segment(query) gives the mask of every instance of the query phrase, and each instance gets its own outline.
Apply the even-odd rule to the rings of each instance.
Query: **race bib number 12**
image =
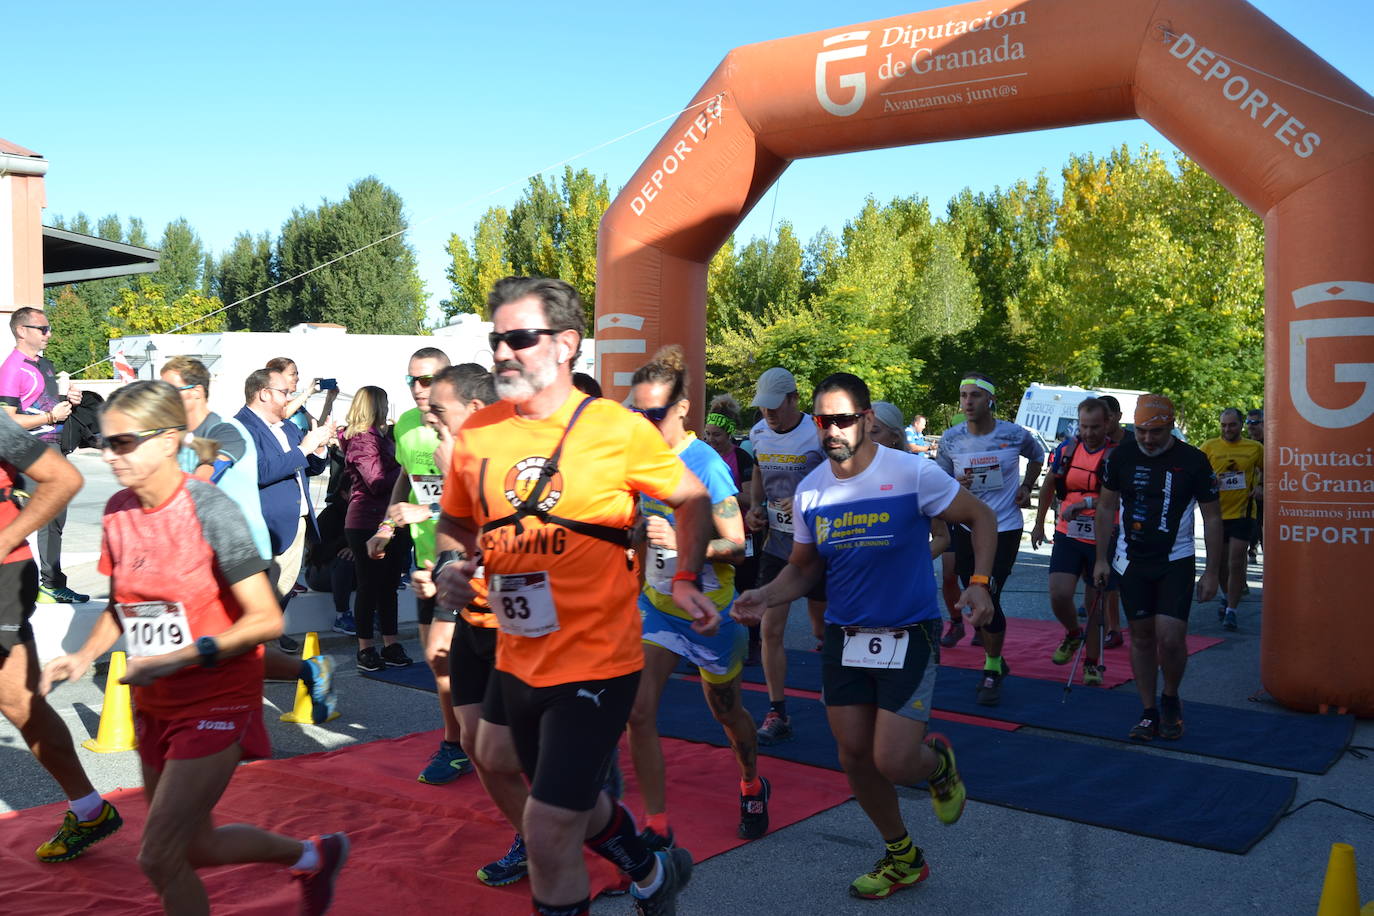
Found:
[[[410,478],[412,489],[418,501],[423,504],[438,502],[442,496],[444,479],[442,475],[427,475],[411,474]]]

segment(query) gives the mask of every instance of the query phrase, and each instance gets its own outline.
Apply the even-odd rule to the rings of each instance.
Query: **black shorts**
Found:
[[[772,582],[787,564],[787,559],[769,553],[765,553],[760,557],[757,587],[761,587]],[[821,578],[811,590],[806,593],[805,597],[810,600],[826,601],[826,581],[823,573]]]
[[[456,624],[450,646],[449,661],[452,705],[456,707],[482,703],[486,695],[495,663],[496,654],[497,628],[477,627],[460,618]],[[500,710],[493,710],[500,720],[487,718],[495,724],[506,724]]]
[[[843,665],[843,645],[847,631],[856,639],[865,639],[863,630],[827,623],[822,650],[822,701],[825,706],[873,705],[908,719],[925,722],[929,720],[939,658],[938,640],[941,620],[934,620],[898,629],[907,634],[902,638],[908,645],[902,668],[847,667]]]
[[[1133,560],[1120,578],[1120,599],[1127,620],[1141,620],[1160,615],[1188,621],[1195,583],[1195,557],[1188,557],[1161,564],[1146,564]]]
[[[1000,593],[1016,562],[1022,536],[1022,530],[999,531],[991,576],[991,590],[994,600],[1000,605]],[[974,573],[974,553],[970,530],[960,525],[950,525],[951,540],[956,556],[956,571],[962,585],[967,588],[968,581]]]
[[[1255,519],[1249,518],[1223,519],[1223,532],[1225,541],[1240,540],[1249,543],[1255,541],[1257,528]]]
[[[34,611],[39,588],[38,566],[30,559],[0,564],[0,653],[8,654],[16,645],[35,641],[30,619]]]
[[[1090,578],[1096,561],[1096,545],[1086,543],[1057,530],[1052,541],[1052,550],[1049,567],[1049,573],[1066,573],[1086,579]]]
[[[605,680],[582,681],[547,687],[532,687],[511,674],[497,670],[491,680],[492,689],[499,692],[520,764],[530,783],[530,795],[544,803],[575,811],[589,811],[594,807],[610,771],[614,751],[625,728],[636,697],[641,671]]]
[[[420,625],[430,625],[435,621],[453,623],[460,618],[456,611],[438,607],[435,598],[416,598],[417,620]]]

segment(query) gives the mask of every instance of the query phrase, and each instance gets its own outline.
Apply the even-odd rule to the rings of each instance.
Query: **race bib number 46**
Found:
[[[195,640],[181,602],[154,601],[135,603],[115,603],[115,610],[126,640],[126,650],[129,657],[145,657],[165,654],[190,644]]]
[[[488,578],[490,606],[501,630],[519,636],[536,638],[556,631],[560,628],[547,572],[532,572],[516,574],[495,574]]]
[[[1223,491],[1234,491],[1246,489],[1245,473],[1242,471],[1221,472],[1218,476],[1219,489]]]

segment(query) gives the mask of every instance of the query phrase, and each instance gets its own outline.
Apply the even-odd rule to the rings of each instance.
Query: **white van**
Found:
[[[1124,422],[1128,423],[1133,416],[1137,400],[1143,391],[1109,388],[1086,389],[1076,386],[1052,386],[1032,382],[1025,392],[1018,406],[1015,422],[1039,434],[1050,448],[1077,431],[1077,407],[1086,398],[1113,395],[1120,404]]]

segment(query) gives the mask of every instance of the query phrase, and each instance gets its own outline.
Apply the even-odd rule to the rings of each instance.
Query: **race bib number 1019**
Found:
[[[179,602],[153,601],[134,603],[116,603],[115,607],[119,622],[124,633],[128,657],[146,657],[164,654],[191,644],[194,639],[183,605]]]

